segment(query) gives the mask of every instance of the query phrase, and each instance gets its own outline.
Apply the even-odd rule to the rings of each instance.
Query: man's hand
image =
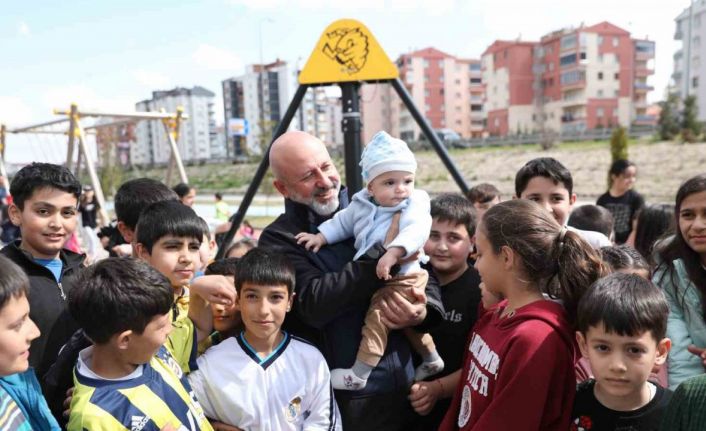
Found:
[[[687,350],[691,353],[699,357],[700,358],[705,369],[706,369],[706,348],[700,348],[692,344],[687,347]]]
[[[410,393],[408,396],[411,405],[417,414],[424,416],[428,414],[433,408],[440,397],[441,399],[441,386],[437,380],[430,382],[423,381],[414,383],[411,388]]]
[[[298,244],[303,245],[306,249],[314,252],[318,252],[321,247],[327,244],[326,238],[320,233],[314,234],[302,232],[294,236]]]
[[[400,329],[417,325],[423,322],[426,316],[426,295],[415,295],[415,303],[411,303],[392,287],[386,287],[381,289],[380,293],[376,298],[377,307],[382,311],[381,322],[390,329]]]

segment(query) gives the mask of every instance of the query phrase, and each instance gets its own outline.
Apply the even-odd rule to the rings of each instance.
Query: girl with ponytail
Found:
[[[574,336],[574,324],[578,302],[587,288],[607,271],[596,251],[576,233],[560,226],[548,212],[532,201],[518,199],[497,204],[486,212],[477,229],[476,245],[478,253],[475,265],[487,290],[507,298],[479,318],[469,338],[462,378],[440,430],[495,430],[514,429],[547,431],[568,429],[575,390],[575,363],[578,357]]]

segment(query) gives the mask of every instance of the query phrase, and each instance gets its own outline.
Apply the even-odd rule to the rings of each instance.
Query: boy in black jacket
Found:
[[[29,362],[40,378],[54,362],[62,346],[78,328],[66,309],[66,296],[72,287],[72,278],[79,271],[85,256],[63,249],[64,245],[74,232],[77,226],[78,200],[81,193],[81,184],[69,170],[61,166],[45,163],[32,163],[19,171],[13,179],[10,189],[14,201],[9,208],[9,215],[13,224],[19,227],[22,238],[5,247],[0,252],[12,260],[26,272],[30,281],[30,318],[38,325],[41,335],[31,343]]]

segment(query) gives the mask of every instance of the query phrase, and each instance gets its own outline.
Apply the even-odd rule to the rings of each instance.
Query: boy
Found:
[[[33,370],[29,369],[28,359],[30,343],[39,336],[39,330],[29,316],[29,304],[27,296],[30,287],[28,277],[19,267],[3,256],[0,257],[0,329],[0,429],[11,431],[49,430],[58,431],[60,427],[51,414],[44,398]]]
[[[490,208],[500,202],[500,192],[494,185],[487,183],[482,183],[473,187],[468,191],[467,196],[468,199],[472,204],[476,211],[478,220],[482,219],[483,214]]]
[[[168,278],[173,289],[174,297],[174,319],[179,320],[186,317],[189,306],[189,285],[201,263],[199,252],[204,234],[202,221],[191,208],[176,201],[164,201],[154,203],[147,207],[140,217],[136,229],[136,239],[135,250],[138,257],[148,263]]]
[[[200,342],[198,348],[199,354],[203,354],[210,347],[218,344],[225,339],[237,335],[242,329],[242,322],[239,312],[235,303],[228,305],[215,303],[211,303],[210,306],[213,319],[213,328],[214,332],[207,338]],[[234,279],[239,258],[223,258],[215,261],[208,265],[204,275],[221,275]]]
[[[114,235],[110,240],[108,248],[112,256],[134,256],[132,246],[135,239],[135,229],[141,212],[152,203],[170,200],[178,201],[178,196],[174,191],[161,182],[147,178],[139,178],[122,183],[115,196],[115,207],[118,235]]]
[[[14,200],[8,209],[12,223],[20,228],[22,238],[5,247],[0,252],[22,268],[29,277],[31,289],[29,295],[30,317],[37,325],[40,331],[39,337],[33,341],[30,350],[30,364],[41,378],[55,361],[60,349],[77,329],[66,308],[66,297],[74,285],[72,279],[79,271],[85,256],[63,249],[64,245],[74,232],[77,226],[78,200],[82,190],[81,185],[71,172],[62,166],[45,163],[33,163],[19,170],[11,183],[11,190]]]
[[[207,351],[197,360],[198,370],[191,373],[188,378],[208,417],[221,421],[244,430],[341,430],[340,415],[332,392],[328,367],[322,355],[317,349],[281,330],[286,313],[291,309],[295,279],[294,269],[285,255],[256,248],[247,253],[240,261],[236,270],[237,307],[240,311],[245,330],[238,335],[227,339]]]
[[[160,429],[170,424],[174,429],[212,430],[192,392],[179,364],[183,359],[178,356],[190,354],[185,350],[169,350],[164,346],[172,329],[170,313],[173,301],[173,291],[167,278],[145,263],[134,259],[108,258],[86,269],[81,276],[80,282],[69,296],[69,310],[94,344],[80,352],[74,373],[74,390],[68,427],[69,431],[131,429],[135,430]]]
[[[318,227],[319,233],[300,232],[296,237],[297,241],[315,252],[325,245],[355,237],[356,260],[378,244],[386,247],[386,251],[378,261],[376,270],[377,276],[411,302],[416,302],[423,298],[428,275],[419,265],[426,257],[422,255],[409,262],[409,258],[421,252],[428,235],[431,222],[429,211],[429,198],[425,191],[415,190],[414,183],[417,165],[416,160],[406,143],[381,131],[376,134],[364,149],[361,159],[362,175],[367,187],[354,195],[351,204]],[[363,389],[373,369],[378,365],[387,345],[389,330],[382,321],[378,296],[373,297],[366,316],[356,360],[351,368],[333,369],[332,374],[332,384],[335,389],[352,391]],[[423,361],[415,370],[415,380],[421,380],[442,370],[444,365],[429,335],[419,333],[412,329],[404,329],[406,336]],[[391,266],[401,264],[399,272],[395,278],[390,275]]]
[[[623,429],[658,430],[661,418],[671,397],[671,392],[647,381],[654,366],[664,364],[672,342],[665,337],[669,307],[663,293],[647,279],[634,274],[614,273],[596,281],[579,302],[576,337],[583,356],[588,359],[595,377],[582,383],[578,386],[572,414],[572,430],[614,430]]]
[[[568,221],[567,225],[582,230],[593,231],[602,233],[607,237],[612,240],[614,236],[614,224],[613,215],[605,208],[600,206],[589,204],[579,206],[572,211]]]
[[[573,180],[570,172],[565,166],[555,159],[547,157],[530,160],[517,172],[515,179],[515,194],[514,198],[527,199],[534,201],[551,213],[555,219],[560,225],[565,226],[577,197],[573,192]],[[569,229],[578,233],[595,249],[612,244],[606,236],[598,232],[581,230],[569,226]]]
[[[468,259],[469,253],[473,246],[476,224],[476,219],[471,202],[459,194],[442,194],[431,201],[431,209],[432,223],[430,235],[424,247],[425,254],[430,258],[429,263],[439,282],[445,313],[443,322],[429,332],[432,337],[445,364],[444,371],[434,380],[416,383],[411,387],[410,402],[418,413],[424,415],[421,421],[425,430],[437,430],[450,403],[450,399],[459,380],[465,346],[458,341],[466,338],[475,321],[481,296],[479,275]]]

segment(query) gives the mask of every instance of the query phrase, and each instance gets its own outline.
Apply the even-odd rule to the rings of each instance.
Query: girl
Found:
[[[637,217],[634,229],[634,247],[648,262],[653,269],[655,265],[653,252],[656,244],[663,238],[673,234],[675,225],[674,209],[673,205],[658,204],[646,206],[642,209]]]
[[[657,268],[652,281],[662,288],[670,304],[670,312],[666,337],[671,338],[673,347],[668,359],[669,385],[671,389],[677,388],[678,384],[690,377],[704,373],[704,350],[706,343],[705,303],[703,297],[706,293],[706,175],[700,175],[687,180],[679,189],[676,196],[675,212],[676,226],[674,235],[657,245]]]
[[[574,366],[577,359],[572,323],[578,302],[586,288],[607,272],[596,251],[577,234],[559,225],[551,215],[534,202],[522,199],[503,202],[487,210],[478,228],[476,242],[478,253],[475,265],[488,291],[504,296],[505,300],[481,315],[470,336],[461,381],[440,430],[565,430],[569,428],[570,414],[576,384]],[[564,305],[547,299],[545,295],[562,300]]]
[[[631,233],[633,220],[637,213],[644,205],[644,198],[637,192],[632,189],[636,180],[637,170],[635,164],[627,160],[622,159],[614,161],[609,170],[610,183],[610,187],[608,191],[598,198],[596,204],[607,208],[613,215],[614,220],[615,244],[622,244],[626,242]]]

